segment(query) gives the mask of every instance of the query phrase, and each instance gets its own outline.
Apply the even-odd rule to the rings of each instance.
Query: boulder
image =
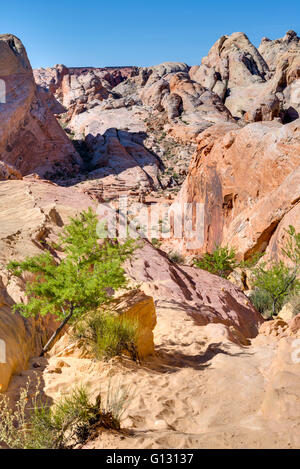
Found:
[[[116,314],[122,319],[122,317],[137,322],[138,326],[137,349],[138,356],[142,359],[154,354],[155,350],[154,345],[154,336],[153,332],[157,323],[157,319],[154,301],[152,297],[147,295],[143,292],[138,290],[134,290],[116,299],[110,307],[114,312]]]
[[[262,324],[259,330],[259,334],[262,335],[269,336],[275,338],[280,338],[284,337],[288,335],[288,325],[286,321],[280,318],[276,318],[276,319],[269,321],[266,322]]]
[[[259,332],[260,335],[268,336],[273,338],[280,339],[289,337],[293,337],[295,339],[300,338],[300,324],[299,315],[291,317],[292,316],[286,313],[286,319],[283,319],[279,316],[272,320],[266,322],[260,327]]]
[[[292,304],[290,303],[286,303],[278,314],[278,317],[288,323],[292,320],[295,314],[294,313],[294,308]]]

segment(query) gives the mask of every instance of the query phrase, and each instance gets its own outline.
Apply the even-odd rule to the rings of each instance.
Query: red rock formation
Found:
[[[297,98],[295,103],[295,90],[289,85],[300,77],[300,65],[299,60],[300,40],[295,32],[289,31],[284,38],[271,41],[265,38],[257,50],[244,33],[234,33],[230,36],[223,36],[212,47],[207,57],[203,58],[201,65],[192,67],[190,71],[191,78],[207,88],[218,94],[226,106],[235,117],[244,118],[246,122],[252,122],[268,120],[272,120],[276,117],[282,117],[284,121],[291,121],[299,116],[300,102]]]
[[[287,231],[290,225],[294,226],[297,232],[300,232],[300,205],[299,200],[295,199],[294,206],[288,211],[279,224],[275,232],[271,238],[266,253],[268,259],[272,259],[276,261],[283,260],[287,263],[290,261],[283,255],[282,250],[288,239]]]
[[[166,307],[183,310],[192,317],[197,325],[204,326],[211,323],[225,324],[233,334],[236,330],[246,338],[252,338],[257,335],[259,327],[263,320],[260,314],[256,311],[242,291],[228,281],[196,268],[185,266],[179,266],[171,262],[164,253],[153,248],[150,243],[145,243],[144,247],[137,251],[131,260],[127,262],[126,270],[131,279],[141,284],[141,288],[155,299],[159,308]]]
[[[205,239],[203,251],[212,250],[216,244],[229,244],[235,247],[241,257],[248,258],[252,253],[264,251],[281,221],[285,227],[284,217],[291,217],[292,208],[297,218],[300,193],[300,119],[284,126],[278,123],[263,123],[251,124],[242,129],[232,124],[217,125],[209,129],[199,137],[198,149],[189,169],[189,174],[178,198],[182,202],[198,202],[204,204],[205,216]],[[274,237],[272,250],[277,249]]]
[[[68,68],[63,65],[56,65],[55,67],[44,69],[38,69],[34,70],[34,76],[37,84],[46,89],[48,89],[68,112],[69,118],[74,114],[79,114],[94,106],[95,104],[107,99],[112,95],[112,89],[128,78],[138,73],[136,67],[114,67],[98,68],[90,67]]]
[[[13,167],[15,171],[19,172],[23,175],[35,172],[41,175],[56,173],[58,166],[67,174],[75,171],[81,161],[72,144],[48,108],[44,92],[38,89],[35,84],[31,67],[22,43],[15,37],[11,35],[0,35],[0,77],[6,85],[5,103],[0,104],[0,117],[1,121],[0,136],[0,159],[5,163]]]

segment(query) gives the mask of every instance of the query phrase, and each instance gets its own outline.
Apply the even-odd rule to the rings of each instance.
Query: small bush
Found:
[[[273,316],[277,315],[282,308],[288,296],[294,293],[296,293],[300,286],[299,282],[296,278],[296,275],[294,270],[284,265],[282,261],[278,262],[274,262],[268,269],[264,263],[254,269],[253,273],[255,281],[254,282],[255,287],[261,292],[260,295],[267,297],[271,298],[271,315]],[[256,295],[259,295],[257,292]],[[269,304],[268,309],[269,311]]]
[[[217,245],[212,254],[206,253],[203,257],[199,259],[195,259],[194,264],[197,267],[201,269],[224,278],[227,278],[230,273],[231,273],[238,264],[236,260],[236,250],[227,246],[223,247]]]
[[[256,289],[251,298],[253,303],[261,312],[271,314],[271,316],[276,316],[287,301],[288,303],[288,298],[295,295],[298,298],[300,290],[300,283],[298,279],[300,268],[300,233],[297,233],[293,226],[289,226],[289,230],[285,230],[288,236],[288,238],[281,252],[290,260],[291,266],[286,266],[283,261],[277,262],[273,262],[270,266],[266,266],[266,263],[262,263],[253,269],[253,275],[255,280],[254,284]]]
[[[102,428],[120,430],[120,417],[123,412],[127,396],[126,392],[116,392],[109,386],[106,406],[102,406],[102,401],[100,395],[97,399],[95,404],[91,403],[87,392],[84,387],[75,388],[70,396],[63,398],[51,407],[46,404],[41,403],[37,392],[28,406],[29,382],[26,387],[21,390],[20,397],[16,405],[15,412],[10,408],[8,399],[4,396],[0,402],[0,442],[4,443],[11,449],[67,449],[83,443],[98,429]]]
[[[26,421],[26,407],[28,403],[29,385],[29,381],[25,388],[21,389],[20,393],[20,397],[17,402],[14,411],[10,406],[10,400],[4,395],[0,395],[0,445],[3,444],[7,445],[11,449],[27,449],[29,442],[28,433],[28,429]],[[36,399],[37,395],[33,398]]]
[[[249,298],[252,303],[257,310],[263,315],[267,318],[268,317],[272,315],[272,309],[273,301],[271,295],[267,291],[263,290],[256,289],[250,294]]]
[[[185,260],[184,256],[179,253],[175,252],[173,252],[168,255],[169,260],[175,263],[180,264],[184,264],[185,262]]]
[[[151,242],[153,246],[159,248],[161,246],[161,242],[156,238],[152,238]]]
[[[124,317],[118,317],[109,312],[97,311],[87,316],[85,320],[80,321],[75,327],[75,336],[79,339],[83,339],[93,352],[97,359],[110,359],[116,356],[120,356],[126,351],[134,360],[138,359],[136,346],[138,326],[137,322],[128,319]]]

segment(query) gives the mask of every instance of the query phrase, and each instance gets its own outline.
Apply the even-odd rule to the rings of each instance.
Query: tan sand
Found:
[[[68,393],[77,382],[87,385],[94,397],[101,391],[105,395],[109,380],[113,386],[129,387],[132,396],[122,420],[123,433],[102,432],[97,439],[86,444],[85,448],[149,448],[153,449],[168,448],[300,448],[300,387],[293,387],[293,408],[290,414],[284,410],[285,401],[280,400],[278,392],[267,391],[271,381],[268,375],[271,363],[276,364],[278,360],[278,341],[260,336],[248,347],[241,347],[227,341],[224,337],[224,326],[215,323],[205,327],[196,326],[183,310],[165,305],[158,308],[158,325],[155,332],[156,356],[150,358],[140,366],[126,359],[117,359],[107,363],[101,363],[86,359],[54,357],[48,360],[34,359],[31,364],[38,362],[42,368],[29,370],[14,378],[9,389],[10,396],[16,396],[20,385],[36,373],[41,377],[45,394],[53,399]],[[260,410],[265,402],[270,403],[272,408],[279,406],[284,415],[279,410],[275,418]],[[299,365],[290,365],[289,372],[298,380],[300,375]]]

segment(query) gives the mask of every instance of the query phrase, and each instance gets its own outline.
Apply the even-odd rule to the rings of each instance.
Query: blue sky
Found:
[[[1,1],[1,33],[12,33],[18,36],[25,45],[33,67],[51,66],[57,63],[62,63],[68,66],[99,66],[130,65],[145,66],[157,64],[166,61],[182,61],[191,65],[200,63],[214,42],[222,35],[238,31],[244,31],[253,43],[258,46],[262,37],[266,36],[272,39],[282,37],[288,29],[293,29],[300,33],[300,0],[279,1],[275,0],[228,1],[170,0],[110,0],[86,0],[55,0],[49,1],[25,0]]]

